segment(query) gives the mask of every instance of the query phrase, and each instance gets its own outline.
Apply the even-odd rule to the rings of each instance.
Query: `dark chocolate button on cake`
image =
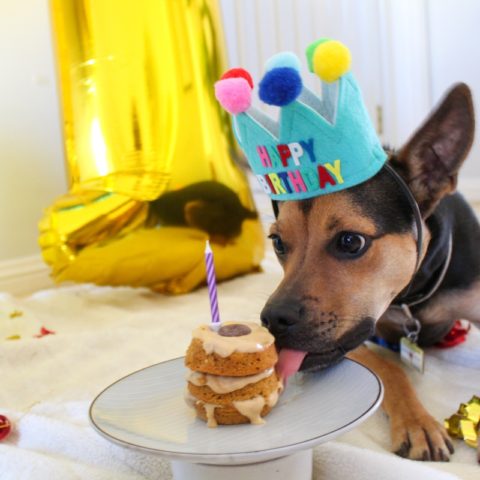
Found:
[[[237,337],[247,335],[252,332],[250,328],[246,325],[242,324],[229,324],[221,327],[218,332],[219,336],[230,337]]]

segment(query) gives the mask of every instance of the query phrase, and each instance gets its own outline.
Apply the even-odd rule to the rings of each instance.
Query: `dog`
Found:
[[[270,231],[273,247],[284,271],[283,279],[260,312],[262,322],[274,336],[279,348],[302,352],[301,370],[321,369],[336,363],[346,355],[373,370],[382,380],[385,391],[382,405],[390,420],[392,450],[399,455],[417,460],[447,461],[454,450],[447,433],[420,402],[402,368],[369,350],[364,344],[374,333],[392,342],[398,342],[404,334],[406,317],[398,314],[397,305],[409,298],[417,299],[410,311],[420,323],[419,346],[430,346],[441,340],[459,317],[480,323],[480,257],[477,252],[480,241],[480,228],[474,213],[459,193],[455,193],[459,170],[470,149],[474,136],[474,113],[471,92],[466,84],[454,86],[423,125],[399,152],[390,152],[388,162],[377,175],[360,185],[341,191],[305,200],[278,202],[276,220]],[[408,187],[403,188],[399,176]]]

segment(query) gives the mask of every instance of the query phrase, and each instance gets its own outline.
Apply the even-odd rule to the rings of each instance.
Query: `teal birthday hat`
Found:
[[[292,53],[286,52],[275,55],[266,63],[266,72],[259,85],[259,97],[265,103],[281,107],[278,123],[250,105],[253,83],[249,73],[239,68],[228,70],[215,85],[215,94],[222,106],[233,115],[233,126],[236,137],[264,191],[275,200],[299,200],[343,190],[364,182],[376,174],[384,164],[387,157],[374,130],[362,99],[361,93],[354,77],[350,72],[350,51],[338,41],[322,39],[308,46],[306,53],[309,67],[322,81],[322,94],[320,98],[302,84],[299,59]]]

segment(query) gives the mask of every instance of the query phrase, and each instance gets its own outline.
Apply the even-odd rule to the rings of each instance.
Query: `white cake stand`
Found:
[[[352,429],[368,418],[380,405],[383,395],[383,385],[372,372],[358,363],[347,359],[328,370],[316,373],[295,375],[289,382],[277,405],[266,418],[267,423],[261,426],[251,425],[223,426],[212,429],[194,415],[183,399],[186,386],[183,358],[178,358],[142,369],[123,378],[108,387],[97,396],[90,407],[90,419],[95,429],[109,440],[127,447],[156,453],[171,460],[175,480],[270,480],[310,480],[312,475],[312,448]]]

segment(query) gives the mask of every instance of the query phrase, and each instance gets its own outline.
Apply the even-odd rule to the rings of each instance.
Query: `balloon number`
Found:
[[[225,66],[218,4],[215,0],[171,1],[146,0],[141,2],[98,0],[52,0],[51,5],[61,91],[66,159],[70,185],[69,192],[56,200],[46,211],[40,223],[40,244],[45,261],[51,266],[53,277],[58,281],[70,280],[110,285],[146,286],[163,292],[178,293],[188,291],[205,281],[203,254],[205,240],[209,238],[214,248],[218,280],[257,269],[263,254],[263,235],[245,176],[233,160],[238,153],[228,119],[215,100],[213,85]]]

